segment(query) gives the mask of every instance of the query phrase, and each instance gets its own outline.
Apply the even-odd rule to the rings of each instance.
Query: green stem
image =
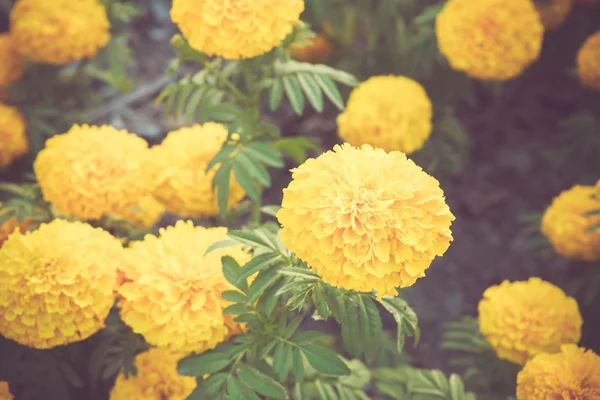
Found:
[[[252,217],[251,219],[252,225],[256,226],[260,225],[261,221],[261,216],[262,210],[261,212],[262,204],[262,186],[259,190],[259,194],[256,200],[254,202],[253,200],[252,209]]]
[[[236,86],[226,77],[208,61],[202,61],[204,68],[208,70],[211,74],[215,76],[219,82],[220,82],[229,89],[233,97],[241,103],[247,106],[248,102],[248,97],[238,90]]]

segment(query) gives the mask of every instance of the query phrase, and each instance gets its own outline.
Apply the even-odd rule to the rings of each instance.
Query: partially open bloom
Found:
[[[323,34],[318,34],[315,36],[310,38],[306,38],[306,43],[298,44],[291,44],[290,49],[291,55],[296,59],[301,61],[315,63],[321,63],[328,59],[334,52],[335,48],[332,42]]]
[[[592,351],[572,345],[562,345],[560,353],[552,354],[540,354],[529,361],[517,376],[517,400],[546,400],[550,399],[573,400],[600,400],[600,357]]]
[[[152,148],[151,162],[157,176],[153,193],[156,199],[163,203],[166,207],[167,211],[184,216],[192,216],[196,217],[217,215],[219,211],[216,194],[212,189],[212,181],[219,165],[212,168],[207,174],[206,169],[209,162],[219,151],[227,138],[228,131],[224,125],[216,123],[207,123],[203,125],[195,125],[191,127],[185,127],[169,133],[161,144]],[[230,181],[229,207],[233,207],[245,197],[245,192],[232,175]]]
[[[117,268],[121,263],[123,250],[119,241],[105,231],[81,222],[71,222],[58,219],[46,224],[42,224],[38,230],[22,234],[17,231],[9,236],[0,250],[0,335],[30,347],[46,349],[83,340],[100,330],[113,304],[117,280]]]
[[[9,390],[9,386],[7,382],[0,382],[0,400],[13,400],[14,398],[10,392]]]
[[[531,0],[450,0],[438,15],[436,21],[436,33],[440,50],[448,60],[452,68],[466,73],[474,78],[486,80],[509,80],[519,75],[538,58],[541,50],[544,30],[540,18]]]
[[[165,211],[164,205],[155,199],[153,196],[147,195],[138,200],[134,205],[129,206],[115,214],[115,218],[125,220],[136,226],[144,228],[150,228],[158,223]]]
[[[600,198],[595,198],[596,190],[593,186],[574,185],[571,189],[564,191],[554,198],[551,204],[542,217],[541,226],[541,231],[551,243],[557,253],[567,258],[588,261],[600,260],[600,230],[587,231],[589,227],[600,222],[600,215],[587,216],[583,214],[600,208]]]
[[[345,144],[310,160],[293,170],[292,181],[284,191],[282,207],[276,216],[283,227],[279,234],[285,245],[319,274],[328,284],[350,290],[365,292],[377,291],[378,296],[395,295],[397,287],[412,286],[418,278],[423,277],[432,260],[446,251],[452,239],[450,227],[453,218],[437,180],[426,173],[403,153],[396,151],[388,153],[367,145],[358,148]]]
[[[482,334],[495,350],[499,358],[523,365],[532,357],[541,353],[553,353],[558,352],[562,344],[577,344],[581,336],[581,327],[583,323],[576,300],[566,295],[560,288],[538,278],[531,278],[527,281],[520,281],[514,282],[504,281],[499,285],[489,287],[484,293],[478,307],[480,328]]]
[[[22,115],[16,108],[0,103],[0,168],[6,167],[18,158],[24,155],[29,149],[29,145],[25,128],[25,121]]]
[[[200,353],[215,347],[240,331],[230,317],[223,314],[223,310],[229,304],[220,297],[223,291],[235,289],[226,280],[222,271],[221,256],[230,255],[242,265],[252,257],[239,246],[234,246],[215,250],[204,254],[211,244],[227,238],[227,228],[212,228],[194,227],[191,221],[178,221],[174,227],[162,228],[159,237],[147,235],[143,241],[133,242],[126,252],[126,261],[123,267],[125,281],[119,290],[122,300],[121,304],[121,318],[137,333],[142,334],[148,343],[176,351]]]
[[[179,375],[177,371],[177,363],[185,354],[174,353],[164,349],[153,348],[136,356],[134,363],[137,369],[137,375],[127,377],[122,373],[120,373],[110,393],[109,400],[185,400],[196,387],[196,380],[192,377]]]
[[[535,0],[535,6],[540,16],[542,23],[547,30],[555,30],[566,20],[572,8],[573,0],[551,0],[547,1],[541,0]]]
[[[586,40],[578,52],[576,61],[577,63],[577,69],[580,80],[583,84],[593,89],[600,90],[600,30],[587,38]]]
[[[19,53],[17,45],[11,35],[7,33],[0,33],[0,60],[3,60],[0,64],[0,88],[4,88],[9,86],[15,82],[20,80],[25,70],[25,61],[22,55]]]
[[[200,0],[174,0],[170,15],[192,47],[197,50],[212,56],[218,56],[228,59],[244,59],[256,57],[266,53],[278,46],[292,30],[299,21],[300,15],[304,9],[304,0],[242,0],[226,1]]]
[[[148,146],[145,140],[124,130],[118,130],[111,126],[101,126],[75,125],[67,133],[55,136],[47,140],[45,148],[39,153],[34,164],[34,170],[45,200],[54,205],[57,211],[69,216],[89,220],[99,219],[108,214],[122,210],[132,205],[148,192],[150,177],[145,169],[149,154]]]
[[[345,111],[339,115],[337,120],[340,137],[349,144],[356,146],[367,144],[387,151],[398,150],[409,154],[422,148],[431,133],[432,127],[432,104],[423,87],[417,82],[409,78],[398,76],[375,76],[360,84],[350,95]]]

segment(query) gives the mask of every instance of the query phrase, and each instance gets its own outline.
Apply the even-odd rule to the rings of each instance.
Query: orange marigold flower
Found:
[[[488,80],[508,80],[519,75],[538,58],[541,50],[544,30],[538,14],[531,0],[449,0],[436,18],[436,33],[440,50],[448,60],[452,68],[466,73],[474,78]]]
[[[237,0],[231,1],[195,0],[174,0],[170,15],[192,47],[197,50],[212,56],[218,56],[228,59],[244,59],[256,57],[266,53],[278,46],[292,30],[299,21],[300,15],[304,9],[304,0]]]
[[[600,357],[592,351],[571,344],[561,346],[561,352],[554,354],[540,354],[529,361],[517,376],[517,400],[546,400],[550,399],[573,400],[600,400]]]
[[[110,38],[110,26],[105,7],[97,0],[18,0],[10,15],[10,32],[18,46],[20,52],[33,61],[58,65],[64,65],[78,60],[93,58],[96,54],[98,49],[106,45]]]
[[[0,60],[3,60],[0,64],[0,88],[9,86],[19,80],[20,80],[25,70],[25,60],[18,50],[18,47],[11,35],[7,33],[0,33]]]
[[[324,34],[317,34],[316,36],[309,38],[305,38],[306,43],[298,44],[292,44],[290,47],[290,53],[295,59],[306,62],[315,63],[320,63],[325,61],[334,53],[335,49],[334,45],[331,42]]]
[[[118,219],[122,219],[127,221],[134,225],[144,228],[150,228],[160,221],[161,218],[165,211],[164,205],[155,199],[153,196],[148,195],[143,197],[133,205],[126,208],[116,213],[115,217]]]
[[[292,181],[284,191],[282,207],[276,216],[283,227],[279,234],[287,247],[319,273],[323,280],[333,286],[364,292],[377,291],[378,296],[395,295],[397,287],[412,286],[418,278],[423,277],[432,260],[446,251],[452,239],[450,225],[454,219],[437,180],[426,173],[403,153],[396,151],[388,153],[367,145],[358,148],[345,144],[310,160],[293,170]]]
[[[351,93],[345,111],[337,117],[340,138],[354,146],[366,144],[380,148],[386,151],[398,150],[409,154],[422,148],[432,131],[432,104],[423,87],[417,82],[409,78],[398,76],[375,76],[362,83]],[[402,97],[396,94],[402,92]]]
[[[535,6],[540,16],[542,23],[547,30],[555,30],[566,20],[572,8],[573,0],[535,0]]]
[[[0,382],[0,400],[13,400],[14,398],[12,394],[11,394],[9,390],[9,386],[7,382]]]
[[[221,256],[228,255],[233,257],[242,265],[252,257],[240,245],[220,249],[204,254],[211,244],[227,238],[227,228],[194,227],[191,221],[178,221],[175,226],[160,229],[160,236],[147,235],[143,241],[133,242],[126,252],[126,261],[123,268],[125,281],[119,290],[121,297],[121,318],[137,333],[142,334],[148,343],[176,351],[200,353],[215,347],[240,331],[230,318],[222,313],[229,304],[220,297],[223,291],[235,289],[226,280],[222,271]]]
[[[22,234],[17,231],[8,238],[0,250],[0,335],[24,345],[41,349],[46,349],[83,340],[100,330],[113,304],[117,280],[117,268],[122,262],[123,250],[119,241],[105,231],[81,222],[72,222],[58,219],[46,224],[42,224],[38,230]]]
[[[75,125],[67,133],[55,136],[46,141],[46,146],[38,155],[33,167],[45,200],[54,205],[57,211],[69,216],[89,220],[99,219],[108,214],[120,211],[133,204],[149,192],[149,174],[144,170],[149,156],[148,146],[145,140],[124,130],[118,130],[111,126],[101,126]]]
[[[26,126],[24,118],[16,108],[0,103],[0,168],[6,167],[18,158],[24,155],[29,149],[29,145],[26,133]]]
[[[219,151],[227,138],[227,129],[224,125],[216,123],[207,123],[203,125],[195,125],[191,127],[185,127],[169,133],[161,144],[152,148],[152,165],[155,170],[156,182],[153,195],[166,206],[167,211],[184,216],[200,217],[217,215],[219,211],[217,198],[212,189],[212,180],[218,168],[218,164],[207,173],[206,168],[209,162]],[[239,203],[245,196],[245,192],[232,175],[230,182],[229,208]]]
[[[600,215],[589,216],[583,215],[587,212],[600,209],[600,198],[596,198],[596,188],[592,186],[584,186],[576,185],[570,189],[564,191],[554,198],[551,204],[542,217],[541,226],[541,231],[551,243],[557,253],[567,258],[588,261],[595,261],[600,260],[600,230],[588,232],[589,227],[600,222]]]
[[[600,31],[599,31],[588,37],[578,52],[576,61],[577,63],[577,69],[580,80],[583,84],[593,89],[600,90]]]
[[[177,362],[186,354],[179,354],[163,349],[153,348],[145,352],[138,354],[135,358],[134,364],[137,369],[137,375],[126,377],[124,373],[120,373],[110,393],[109,400],[185,400],[196,387],[196,378],[179,375],[177,371]]]
[[[18,219],[13,217],[1,223],[0,224],[0,249],[3,243],[8,239],[9,235],[13,233],[17,227],[21,232],[25,232],[28,228],[31,222],[27,218],[19,223]],[[0,218],[9,210],[4,209],[0,209]],[[0,207],[2,206],[2,202],[0,202]]]
[[[541,353],[554,353],[559,351],[561,345],[566,344],[578,343],[581,336],[581,327],[583,323],[576,300],[566,295],[560,288],[538,278],[531,278],[527,281],[510,282],[506,280],[499,285],[489,287],[484,293],[478,307],[480,330],[486,339],[495,350],[499,358],[503,359],[522,365],[530,358]]]

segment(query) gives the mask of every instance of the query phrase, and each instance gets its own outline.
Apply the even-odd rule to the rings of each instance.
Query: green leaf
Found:
[[[244,110],[240,108],[237,104],[231,103],[222,103],[211,106],[209,109],[209,119],[221,122],[230,122],[236,119],[240,115],[244,113]]]
[[[207,249],[204,254],[205,255],[215,250],[228,247],[229,247],[240,244],[236,240],[230,239],[225,239],[216,242],[210,245]]]
[[[289,369],[291,364],[291,346],[287,346],[284,342],[279,342],[276,347],[273,357],[273,368],[279,377],[280,381],[284,381],[289,373]]]
[[[244,146],[242,151],[246,153],[252,158],[260,160],[263,163],[271,167],[280,168],[284,166],[284,161],[283,163],[281,152],[270,143],[265,142],[261,142],[255,141]]]
[[[281,150],[294,160],[298,164],[302,164],[308,157],[308,150],[312,150],[318,152],[321,150],[318,139],[303,137],[285,137],[287,138],[282,138],[274,142],[274,146]]]
[[[238,153],[235,162],[240,164],[242,168],[248,171],[251,176],[259,182],[262,186],[267,187],[271,187],[271,181],[269,173],[266,169],[258,160],[252,159],[245,153],[243,151]]]
[[[220,150],[209,162],[205,171],[206,172],[210,171],[214,166],[226,160],[235,150],[239,148],[239,145],[225,144]]]
[[[319,85],[315,80],[312,75],[305,73],[300,73],[296,76],[305,95],[309,102],[316,111],[321,112],[323,111],[323,95],[321,89]]]
[[[323,92],[333,103],[339,110],[344,110],[344,102],[340,93],[337,87],[334,82],[329,77],[316,75],[314,78],[317,83],[321,88]]]
[[[240,184],[247,194],[252,200],[256,201],[260,195],[256,185],[251,176],[250,173],[242,164],[235,162],[233,165],[233,169],[236,180]]]
[[[238,368],[237,373],[238,377],[249,387],[258,393],[262,395],[277,399],[285,399],[287,396],[285,388],[271,377],[264,374],[255,368],[247,364],[241,364]]]
[[[279,269],[279,266],[275,265],[268,269],[261,272],[253,282],[248,292],[248,302],[252,303],[258,299],[267,289],[279,279],[279,277],[277,273]]]
[[[284,333],[283,332],[283,337],[284,339],[288,339],[293,336],[301,323],[304,319],[304,315],[300,315],[296,316],[287,326]]]
[[[219,373],[212,375],[206,380],[201,382],[192,393],[188,396],[186,400],[200,400],[211,399],[216,398],[221,391],[226,381],[229,376],[229,373]]]
[[[281,103],[283,96],[284,89],[282,79],[276,79],[273,84],[270,91],[269,102],[270,109],[273,111],[277,110],[277,109]]]
[[[222,294],[222,298],[225,300],[236,303],[241,303],[246,301],[246,297],[244,294],[234,290],[227,290],[229,291],[224,291]]]
[[[227,255],[222,257],[223,271],[224,275],[228,282],[245,293],[248,292],[248,286],[245,280],[238,281],[238,277],[240,272],[240,267],[236,260],[232,257]]]
[[[223,163],[220,167],[215,174],[213,179],[213,183],[217,191],[217,197],[219,209],[221,213],[225,214],[228,209],[230,186],[230,177],[231,173],[232,165],[231,163]]]
[[[260,400],[260,397],[259,397],[237,378],[231,376],[227,381],[227,390],[230,400]]]
[[[224,314],[229,315],[237,315],[252,311],[252,308],[244,304],[238,303],[237,303],[230,306],[226,307],[223,311]]]
[[[228,236],[241,243],[253,247],[257,247],[266,248],[270,250],[277,250],[274,246],[256,233],[252,231],[242,230],[231,230],[228,232]]]
[[[221,370],[228,366],[231,361],[231,357],[234,352],[235,347],[231,345],[222,345],[212,350],[199,355],[194,355],[186,357],[179,361],[178,366],[178,370],[181,375],[201,377],[206,374],[212,374]]]
[[[292,356],[292,371],[297,382],[301,382],[303,380],[305,371],[304,370],[304,359],[301,350],[298,348],[294,348]]]
[[[360,334],[362,347],[367,358],[372,359],[377,355],[382,341],[383,327],[381,317],[377,308],[372,298],[362,295],[358,295],[359,315],[359,324],[361,332]]]
[[[261,209],[262,212],[270,216],[276,217],[277,213],[281,208],[281,206],[275,205],[266,205],[268,206],[263,206]]]
[[[420,331],[418,325],[418,317],[414,311],[403,299],[396,297],[385,297],[379,301],[385,307],[387,311],[391,313],[396,321],[398,329],[397,338],[398,351],[401,353],[403,349],[406,335],[414,337],[415,347],[418,343],[420,338]]]
[[[341,358],[335,353],[320,345],[311,344],[301,347],[302,352],[311,366],[319,372],[331,375],[346,375],[350,374],[350,370]]]
[[[287,75],[282,77],[284,89],[287,97],[294,111],[299,115],[303,115],[304,105],[304,99],[300,85],[297,78],[292,75]]]
[[[440,2],[440,3],[426,7],[424,11],[414,19],[414,23],[421,25],[427,24],[435,20],[440,11],[444,8],[446,2]]]
[[[264,270],[276,263],[282,260],[281,255],[274,253],[270,252],[257,255],[244,265],[239,272],[238,279],[242,280],[248,278],[256,273]]]
[[[329,307],[328,306],[321,285],[317,285],[313,290],[312,297],[313,302],[318,313],[324,320],[328,319],[330,315]]]

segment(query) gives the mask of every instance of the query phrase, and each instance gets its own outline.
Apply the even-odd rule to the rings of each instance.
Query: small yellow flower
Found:
[[[310,160],[293,170],[292,181],[284,191],[282,207],[276,216],[283,227],[279,234],[285,245],[318,273],[328,284],[350,290],[365,292],[377,291],[378,296],[395,295],[397,287],[409,287],[419,278],[425,276],[425,271],[435,257],[444,254],[452,239],[450,225],[454,219],[437,180],[426,173],[403,153],[396,151],[388,153],[367,145],[358,148],[345,144]]]
[[[26,134],[25,121],[22,115],[16,108],[0,103],[0,169],[5,167],[28,152],[29,148],[29,144]]]
[[[13,233],[17,227],[21,232],[25,232],[28,228],[30,221],[26,219],[20,222],[15,218],[10,218],[0,224],[0,249],[4,242],[8,239],[9,235]],[[5,209],[0,209],[0,217],[9,211]],[[0,207],[2,206],[2,202],[0,202]]]
[[[228,59],[244,59],[256,57],[266,53],[278,46],[299,22],[300,15],[304,9],[304,0],[243,0],[225,1],[203,0],[174,0],[170,15],[192,47],[197,50],[211,56],[218,56]]]
[[[206,168],[209,162],[219,151],[227,138],[227,130],[224,125],[216,123],[208,123],[183,128],[169,133],[161,144],[152,148],[151,162],[155,171],[156,179],[153,195],[166,206],[167,211],[184,216],[200,217],[205,216],[216,216],[219,212],[217,198],[212,189],[213,178],[218,168],[218,164],[207,173]],[[229,204],[230,208],[237,204],[245,197],[245,192],[231,174]]]
[[[144,228],[150,228],[158,223],[165,211],[164,205],[156,200],[153,196],[148,195],[141,198],[135,205],[129,206],[122,210],[116,213],[115,218],[125,220],[136,226]]]
[[[577,57],[577,68],[580,81],[585,85],[593,89],[600,90],[600,31],[599,31],[588,37],[578,52]]]
[[[323,34],[317,34],[315,37],[307,38],[307,42],[301,45],[293,44],[290,48],[291,55],[296,59],[304,62],[317,63],[321,63],[328,59],[335,52],[335,48],[332,42]]]
[[[106,45],[110,38],[110,26],[105,7],[97,0],[18,0],[10,15],[10,31],[21,53],[33,61],[58,65],[64,65],[78,60],[93,58],[96,54],[98,49]]]
[[[499,285],[490,287],[484,292],[483,297],[478,306],[480,329],[486,339],[495,350],[499,358],[523,365],[532,357],[538,354],[558,352],[562,344],[577,344],[581,336],[581,327],[583,323],[576,300],[566,295],[560,288],[538,278],[531,278],[527,281],[510,282],[506,280]]]
[[[592,351],[572,345],[563,345],[560,353],[552,354],[541,354],[529,361],[517,376],[517,400],[600,400],[600,357]]]
[[[127,377],[122,373],[118,376],[109,396],[109,400],[185,400],[196,387],[196,378],[179,375],[177,371],[177,362],[186,354],[180,354],[162,349],[153,348],[136,356],[134,363],[137,369],[137,375]]]
[[[22,78],[25,69],[25,61],[23,57],[18,51],[18,47],[11,35],[7,33],[2,33],[0,36],[0,60],[3,60],[0,64],[0,88],[4,88],[9,86]]]
[[[584,216],[586,212],[600,209],[600,198],[595,197],[596,191],[595,187],[575,185],[571,189],[564,191],[554,198],[551,204],[542,217],[541,226],[541,231],[551,243],[557,253],[567,258],[588,261],[595,261],[600,260],[600,230],[586,232],[589,227],[600,222],[600,215]]]
[[[148,192],[150,177],[145,169],[149,156],[148,145],[142,138],[123,130],[118,130],[111,126],[101,126],[75,125],[67,133],[55,136],[46,141],[46,146],[38,155],[33,167],[45,200],[54,205],[57,211],[66,215],[86,220],[95,220],[114,212],[118,212],[132,205]]]
[[[409,154],[422,148],[431,133],[432,127],[432,104],[425,90],[417,81],[401,76],[375,76],[362,83],[351,93],[346,109],[337,119],[340,137],[345,141],[354,146],[359,146],[366,144],[388,151],[398,150]]]
[[[572,8],[573,0],[535,0],[535,6],[540,16],[542,23],[547,30],[556,30],[566,20]]]
[[[200,353],[215,347],[240,331],[240,327],[232,321],[231,316],[222,314],[228,303],[220,297],[223,291],[235,289],[226,280],[222,271],[221,257],[228,254],[242,265],[252,257],[239,245],[220,249],[204,254],[211,244],[227,238],[227,228],[212,228],[194,227],[191,221],[178,221],[174,227],[162,228],[159,237],[147,235],[143,241],[133,242],[126,252],[126,261],[123,267],[125,281],[118,291],[121,296],[121,318],[137,333],[142,334],[148,343],[175,351]]]
[[[531,0],[449,0],[442,11],[438,14],[436,22],[436,34],[440,50],[455,70],[462,71],[474,78],[485,80],[509,80],[519,75],[538,58],[541,50],[544,30],[538,14]]]
[[[9,390],[9,386],[7,382],[0,382],[0,400],[13,400],[14,398],[12,394],[11,394]]]
[[[22,234],[17,231],[8,238],[0,250],[0,335],[30,347],[46,349],[83,340],[100,330],[114,302],[114,292],[117,282],[117,267],[122,264],[123,250],[120,242],[107,232],[81,222],[71,222],[57,219],[48,224],[42,224],[38,230]]]

